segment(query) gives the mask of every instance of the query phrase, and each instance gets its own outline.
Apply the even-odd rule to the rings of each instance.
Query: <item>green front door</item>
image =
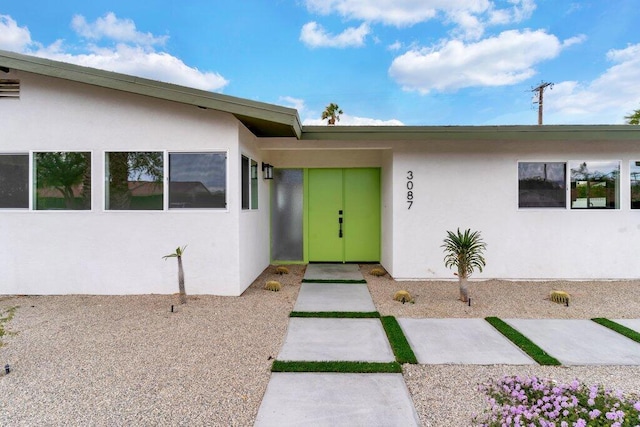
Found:
[[[377,262],[380,258],[380,170],[376,168],[356,168],[352,169],[308,169],[308,261],[313,262]]]

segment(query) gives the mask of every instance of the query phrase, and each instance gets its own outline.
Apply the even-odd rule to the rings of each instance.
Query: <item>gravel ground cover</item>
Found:
[[[274,267],[267,269],[241,297],[190,296],[186,306],[177,305],[177,296],[159,295],[121,296],[0,296],[0,311],[18,305],[14,318],[4,326],[12,333],[2,338],[5,345],[0,348],[0,367],[9,362],[13,372],[0,378],[0,425],[13,426],[49,425],[82,425],[105,426],[130,425],[249,426],[253,424],[270,376],[271,364],[282,346],[289,315],[293,308],[305,266],[289,266],[291,275],[274,275]],[[400,317],[452,317],[589,318],[593,317],[640,318],[640,282],[512,282],[502,281],[470,282],[471,307],[459,302],[456,282],[395,282],[387,276],[380,278],[369,275],[372,264],[360,267],[369,284],[369,289],[379,314]],[[423,426],[468,426],[473,415],[484,409],[483,395],[477,391],[477,384],[506,375],[536,375],[566,381],[576,379],[636,393],[640,392],[640,367],[603,366],[599,367],[481,366],[448,365],[435,366],[404,365],[404,376]],[[569,308],[547,300],[552,289],[566,290],[572,295]],[[402,304],[391,299],[399,289],[409,290],[415,298],[415,304]],[[273,278],[284,285],[280,292],[264,291],[262,285]],[[177,311],[170,313],[172,303]]]
[[[0,350],[0,366],[9,363],[13,372],[0,378],[0,426],[68,425],[73,426],[163,425],[172,426],[249,426],[253,424],[270,376],[271,359],[276,357],[284,339],[288,318],[298,293],[304,266],[291,266],[289,275],[277,276],[269,269],[240,297],[190,296],[186,305],[178,305],[177,296],[165,295],[118,296],[65,296],[1,297],[0,310],[19,305],[13,320],[4,326],[16,335],[3,337],[4,345]],[[263,291],[262,286],[272,278],[284,284],[280,292]],[[175,312],[169,310],[173,303]]]
[[[470,307],[458,300],[458,281],[393,281],[388,276],[376,277],[369,274],[374,265],[361,265],[361,270],[366,280],[375,305],[381,315],[392,315],[398,318],[482,318],[490,316],[505,318],[534,318],[587,319],[595,317],[620,318],[640,318],[640,281],[606,281],[602,282],[570,281],[541,282],[489,280],[469,282]],[[478,384],[499,379],[506,375],[535,376],[554,379],[559,382],[568,383],[575,379],[588,384],[599,384],[628,393],[640,394],[640,366],[595,366],[573,367],[515,366],[498,365],[488,366],[466,365],[405,365],[403,374],[423,426],[469,426],[475,414],[481,413],[486,407],[484,395],[476,389]],[[552,290],[564,290],[570,294],[570,302],[568,307],[550,301],[549,297]],[[401,303],[393,300],[393,295],[399,290],[408,290],[414,298],[414,303]]]

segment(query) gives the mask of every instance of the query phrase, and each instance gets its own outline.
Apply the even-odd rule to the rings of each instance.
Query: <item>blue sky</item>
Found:
[[[531,89],[543,82],[555,83],[544,95],[544,124],[593,124],[624,123],[624,117],[640,107],[640,9],[638,0],[241,0],[129,1],[119,0],[5,1],[0,1],[0,49],[18,52],[185,85],[253,100],[297,108],[304,124],[321,124],[320,116],[327,103],[336,103],[344,110],[340,125],[504,125],[537,123],[537,105]]]

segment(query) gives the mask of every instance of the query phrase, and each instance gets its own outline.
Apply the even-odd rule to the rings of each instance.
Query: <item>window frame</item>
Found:
[[[520,159],[516,161],[516,203],[518,211],[529,211],[542,210],[546,211],[553,210],[567,210],[570,193],[569,190],[569,176],[568,169],[569,161],[560,159],[542,160],[535,159],[527,160]],[[543,206],[521,207],[520,204],[520,163],[541,163],[539,164],[559,163],[564,164],[564,192],[565,190],[564,199],[564,206]]]
[[[165,188],[164,206],[162,211],[153,211],[156,212],[200,212],[204,211],[211,212],[229,212],[229,149],[207,149],[205,150],[164,150],[165,154],[164,165],[165,170],[164,174]],[[224,192],[225,202],[225,207],[206,207],[184,208],[170,208],[170,154],[224,154],[225,180]],[[144,212],[151,212],[149,211],[141,211]]]
[[[22,212],[31,211],[32,203],[32,180],[33,166],[31,158],[31,153],[28,151],[8,151],[6,152],[0,152],[0,157],[5,156],[26,156],[27,164],[27,180],[26,184],[27,194],[27,207],[0,207],[0,212]]]
[[[259,174],[258,167],[258,161],[250,156],[249,155],[241,154],[240,159],[240,203],[241,211],[252,211],[259,210],[259,183],[258,178]],[[255,165],[255,177],[252,176],[252,171]],[[245,159],[247,164],[246,173],[244,169]]]
[[[618,211],[622,210],[622,205],[621,188],[623,184],[622,177],[622,160],[607,160],[601,159],[575,160],[576,159],[567,161],[568,167],[568,183],[567,188],[569,192],[569,195],[567,199],[568,205],[568,210],[575,211]],[[602,207],[586,207],[582,208],[573,206],[572,189],[573,180],[571,171],[573,165],[583,163],[587,165],[594,162],[599,163],[617,163],[618,167],[618,174],[617,185],[614,191],[614,202],[616,206],[612,208],[606,206]]]
[[[103,168],[102,185],[102,210],[105,212],[161,212],[165,211],[165,201],[167,197],[167,192],[166,179],[167,169],[166,165],[167,161],[167,151],[162,149],[146,149],[144,150],[104,150],[102,153],[102,164]],[[161,181],[163,202],[161,209],[112,209],[108,208],[108,203],[107,199],[110,193],[108,176],[107,157],[109,153],[139,153],[147,153],[154,152],[161,153],[163,162],[162,169],[163,176]]]
[[[29,211],[41,213],[43,212],[86,213],[94,212],[95,210],[94,196],[95,180],[95,169],[94,160],[95,162],[94,150],[86,149],[75,149],[53,150],[30,150],[29,153],[29,187],[30,191],[29,200]],[[36,180],[37,171],[35,167],[37,153],[58,153],[56,152],[73,153],[71,152],[82,153],[90,153],[91,184],[90,207],[89,209],[37,209],[36,202],[37,195]]]
[[[633,207],[633,183],[632,174],[636,173],[640,175],[640,160],[629,160],[629,168],[627,176],[629,180],[629,201],[628,208],[632,211],[640,211],[640,206],[637,207]],[[638,172],[635,172],[634,173],[634,168],[638,168]],[[640,188],[640,179],[638,179],[638,185]],[[640,198],[638,204],[640,205]],[[622,177],[622,170],[621,175]]]

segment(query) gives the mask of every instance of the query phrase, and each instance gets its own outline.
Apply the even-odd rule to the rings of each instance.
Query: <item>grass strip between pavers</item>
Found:
[[[535,361],[541,365],[561,366],[561,362],[551,356],[521,333],[498,317],[486,317],[485,320],[512,342],[521,349]]]
[[[306,312],[292,311],[288,317],[307,318],[380,318],[379,312],[338,312],[334,311],[330,312]]]
[[[402,364],[404,363],[417,364],[418,362],[416,357],[406,337],[403,332],[401,327],[397,320],[394,316],[381,316],[381,321],[392,349],[396,358],[397,362]]]
[[[616,332],[636,342],[640,343],[640,333],[636,331],[618,323],[608,319],[604,318],[592,318],[591,320]]]
[[[355,280],[325,279],[304,279],[303,278],[302,283],[326,283],[347,284],[367,284],[366,280]]]
[[[338,373],[402,373],[402,366],[397,362],[367,362],[345,361],[279,361],[277,360],[273,362],[271,372],[315,372]]]

